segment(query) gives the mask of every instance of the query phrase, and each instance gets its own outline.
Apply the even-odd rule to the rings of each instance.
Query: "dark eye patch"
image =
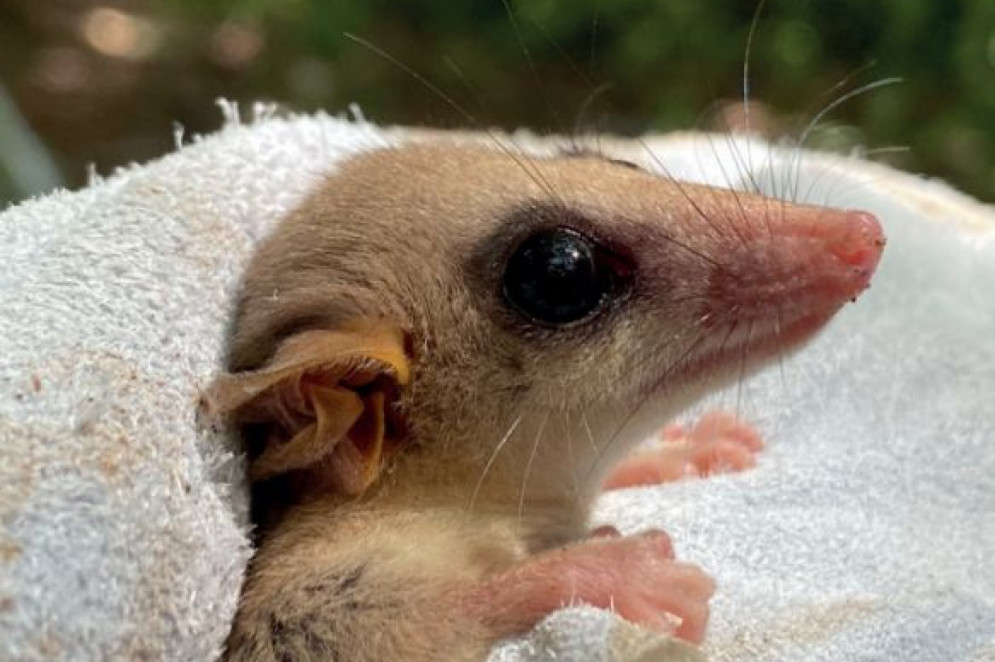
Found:
[[[586,333],[595,331],[594,323],[619,302],[628,297],[635,284],[637,268],[635,259],[628,247],[606,234],[601,224],[583,213],[563,204],[544,201],[529,201],[511,210],[495,225],[492,232],[478,240],[464,263],[464,274],[476,305],[503,328],[522,337],[548,337],[548,333],[568,328]]]

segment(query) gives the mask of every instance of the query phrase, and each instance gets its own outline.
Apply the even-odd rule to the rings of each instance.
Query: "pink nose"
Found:
[[[881,256],[885,241],[881,225],[873,215],[865,212],[797,206],[786,208],[782,216],[768,218],[750,227],[751,235],[737,244],[725,255],[727,268],[714,274],[710,292],[713,309],[743,318],[806,317],[815,314],[829,314],[856,297],[867,288]]]
[[[882,226],[873,214],[860,211],[839,212],[841,217],[838,222],[816,225],[815,228],[824,228],[827,234],[826,238],[829,250],[842,262],[858,269],[869,277],[874,271],[879,261],[885,242]]]

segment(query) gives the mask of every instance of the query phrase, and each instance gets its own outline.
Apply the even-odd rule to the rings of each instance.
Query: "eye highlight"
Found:
[[[519,244],[508,261],[503,278],[503,295],[509,304],[532,321],[547,326],[564,326],[591,316],[613,295],[618,292],[622,283],[630,274],[620,258],[588,237],[570,228],[556,227],[534,233]]]

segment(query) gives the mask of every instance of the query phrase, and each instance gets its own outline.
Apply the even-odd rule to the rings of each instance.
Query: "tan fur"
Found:
[[[525,556],[510,528],[430,509],[382,511],[356,507],[334,509],[334,517],[319,504],[294,512],[257,554],[230,640],[228,660],[347,660],[355,662],[390,660],[478,660],[483,658],[494,636],[465,615],[458,591]]]
[[[786,208],[759,197],[680,183],[594,157],[532,158],[491,147],[439,143],[386,149],[355,157],[334,174],[262,244],[246,277],[236,319],[229,367],[235,372],[258,369],[272,357],[283,339],[310,329],[340,329],[359,319],[379,319],[407,333],[413,379],[399,402],[406,424],[405,447],[359,500],[329,491],[304,495],[263,532],[228,648],[229,661],[323,660],[411,662],[481,660],[496,637],[508,634],[483,627],[462,601],[473,586],[538,551],[582,537],[590,503],[607,468],[633,444],[707,390],[763,363],[774,349],[695,372],[694,358],[717,346],[726,327],[714,319],[711,333],[697,334],[704,311],[701,305],[720,272],[734,268],[724,257],[742,249],[744,232],[755,232]],[[498,323],[500,304],[487,246],[502,219],[538,203],[562,207],[590,219],[605,235],[634,247],[640,271],[638,288],[621,316],[609,317],[594,329],[542,335]],[[792,215],[815,214],[819,211],[792,207]]]

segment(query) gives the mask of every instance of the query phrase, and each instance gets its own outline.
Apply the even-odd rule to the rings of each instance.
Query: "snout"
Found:
[[[885,243],[882,227],[874,215],[860,211],[844,211],[804,207],[787,209],[776,221],[753,224],[729,249],[727,259],[715,271],[711,279],[708,298],[713,312],[721,317],[733,316],[741,320],[780,319],[783,325],[795,319],[830,315],[867,289],[879,262]]]

